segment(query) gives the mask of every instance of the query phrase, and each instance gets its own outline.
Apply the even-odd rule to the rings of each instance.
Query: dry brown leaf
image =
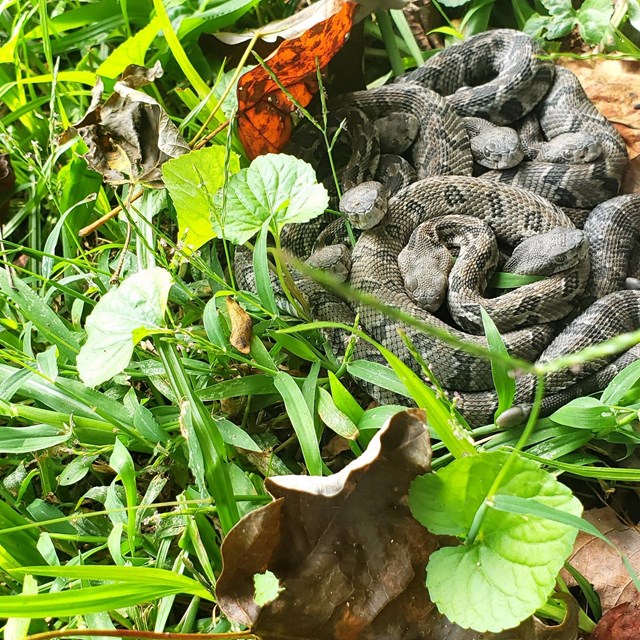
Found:
[[[640,605],[640,594],[636,589],[617,552],[603,541],[587,534],[580,533],[576,541],[573,553],[569,561],[593,586],[600,597],[603,613],[621,603],[630,602]],[[595,526],[622,552],[626,554],[632,566],[636,572],[640,571],[640,530],[629,527],[620,522],[611,508],[602,508],[586,511],[584,517]],[[567,584],[576,585],[571,577],[567,577]]]
[[[624,603],[608,611],[599,621],[596,628],[591,637],[591,640],[638,640],[640,637],[640,606],[629,603]]]
[[[280,40],[288,40],[296,38],[318,23],[327,19],[339,11],[345,0],[320,0],[284,19],[267,24],[258,29],[239,33],[217,32],[215,37],[226,44],[233,45],[246,44],[257,36],[262,42],[274,43]],[[402,9],[408,0],[358,0],[355,4],[359,5],[356,22],[360,21],[372,13],[383,10],[396,9]]]
[[[102,104],[104,85],[99,77],[92,92],[92,99],[86,115],[63,136],[63,140],[78,132],[88,146],[88,151],[84,157],[91,168],[102,174],[105,180],[112,184],[144,183],[153,187],[163,188],[161,168],[165,161],[188,152],[189,148],[176,127],[156,100],[138,89],[163,75],[159,61],[151,70],[133,64],[125,69],[120,80],[116,82],[111,96]]]
[[[577,636],[577,606],[570,605],[566,623],[557,627],[546,627],[531,618],[514,630],[496,634],[479,634],[448,622],[429,599],[425,583],[425,565],[440,541],[414,520],[406,503],[411,480],[430,469],[431,448],[422,410],[407,410],[394,415],[372,440],[365,454],[331,477],[283,476],[266,479],[265,484],[275,501],[246,515],[229,533],[222,544],[223,571],[217,583],[217,602],[228,617],[249,627],[263,640],[477,640],[574,640]],[[284,589],[274,601],[260,606],[255,601],[253,575],[271,571]],[[442,544],[453,544],[450,538],[442,538]]]
[[[237,89],[238,109],[238,134],[250,160],[265,153],[276,153],[282,150],[290,138],[292,126],[290,115],[295,108],[294,102],[306,107],[318,89],[317,69],[323,70],[345,43],[351,30],[356,3],[340,1],[324,4],[325,10],[311,14],[315,22],[303,21],[304,30],[299,33],[297,29],[266,59],[270,72],[279,80],[277,84],[263,66],[257,66],[239,78]],[[333,12],[326,16],[328,8]],[[285,87],[287,94],[278,86]]]
[[[226,297],[226,303],[231,323],[230,344],[243,354],[249,354],[251,349],[252,323],[251,317],[247,313],[231,296]]]
[[[640,192],[640,61],[606,60],[594,60],[590,61],[561,59],[558,63],[574,72],[578,77],[588,96],[602,114],[610,120],[625,140],[630,159],[630,165],[623,179],[622,193]]]

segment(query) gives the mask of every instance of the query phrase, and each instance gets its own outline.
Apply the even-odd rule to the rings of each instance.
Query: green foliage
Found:
[[[247,169],[242,169],[230,178],[226,198],[226,209],[221,220],[214,220],[214,228],[217,234],[224,237],[237,244],[242,244],[255,235],[266,221],[274,236],[279,236],[282,228],[285,224],[306,222],[320,215],[327,208],[329,201],[326,189],[318,183],[313,168],[302,160],[282,154],[269,154],[256,158]]]
[[[164,331],[163,320],[169,292],[172,282],[171,276],[165,269],[156,268],[146,271],[141,271],[129,277],[116,289],[110,291],[103,296],[86,320],[87,340],[77,357],[78,371],[83,382],[88,386],[93,387],[123,371],[130,361],[135,345],[147,336]]]
[[[255,574],[254,577],[255,592],[254,596],[254,600],[257,606],[264,606],[277,599],[278,595],[284,590],[280,585],[279,581],[273,572],[267,571],[262,574]]]
[[[308,165],[287,156],[265,156],[242,169],[242,150],[233,126],[212,137],[214,130],[237,109],[233,86],[217,112],[213,110],[242,70],[224,67],[222,56],[199,36],[227,28],[252,28],[292,12],[291,3],[238,0],[205,3],[138,0],[71,3],[5,4],[0,15],[0,152],[10,154],[18,186],[3,223],[4,243],[0,273],[0,451],[3,457],[0,491],[0,566],[3,571],[0,616],[11,616],[5,636],[87,626],[181,632],[226,632],[231,626],[207,605],[221,569],[220,543],[243,514],[271,500],[262,483],[270,475],[297,473],[330,474],[358,455],[385,421],[402,408],[396,404],[366,408],[368,400],[348,377],[379,385],[426,408],[434,441],[434,467],[454,475],[456,457],[484,478],[496,471],[472,440],[493,451],[517,445],[522,429],[500,432],[492,425],[471,432],[424,366],[422,376],[386,352],[390,366],[364,360],[335,361],[318,325],[304,325],[278,307],[273,272],[286,283],[286,268],[271,249],[285,223],[310,220],[326,208],[327,195]],[[76,138],[59,144],[62,131],[85,114],[97,76],[110,88],[128,63],[151,66],[160,60],[165,74],[145,90],[161,104],[192,146],[209,145],[164,164],[165,187],[136,200],[127,186],[114,188],[87,167],[85,145]],[[624,482],[640,482],[639,470],[604,466],[598,440],[636,448],[640,367],[636,363],[620,374],[598,399],[581,399],[541,422],[527,439],[524,455],[576,477]],[[549,40],[577,24],[586,42],[601,42],[611,14],[609,4],[587,0],[577,11],[559,0],[544,5],[550,15],[540,17],[526,0],[513,0],[513,17],[500,6],[500,23],[515,21]],[[378,42],[380,24],[397,72],[423,58],[401,12],[368,21],[368,71],[383,74],[390,68]],[[580,527],[569,513],[546,509],[537,496],[523,499],[497,492],[469,549],[486,545],[486,532],[509,545],[515,543],[501,528],[510,517],[559,518],[563,527]],[[496,8],[493,2],[474,0],[452,14],[461,20],[435,30],[450,39],[486,29]],[[259,296],[236,290],[230,242],[244,242],[256,235],[254,257]],[[511,401],[509,369],[534,370],[507,356],[494,334],[487,350],[472,345],[469,352],[492,359],[503,410]],[[252,353],[242,355],[229,344],[231,323],[224,299],[229,294],[237,298],[253,319]],[[625,51],[637,51],[638,2],[630,0],[628,16],[613,16],[610,31]],[[120,203],[125,210],[92,234],[80,239],[79,231]],[[278,579],[262,576],[256,590],[257,599],[276,596]],[[338,435],[348,440],[349,449],[328,456],[324,447]],[[592,351],[546,367],[574,365],[599,354]],[[120,262],[127,279],[115,290],[109,282]],[[498,276],[496,287],[520,286],[522,277]],[[463,504],[483,502],[468,482]],[[442,498],[443,510],[453,508],[453,522],[470,519]],[[487,593],[499,599],[503,584],[485,583]],[[387,315],[426,331],[392,310]],[[630,344],[628,335],[615,348]]]
[[[592,45],[598,44],[604,37],[613,13],[613,7],[609,0],[585,0],[578,10],[574,9],[570,0],[540,0],[548,12],[548,17],[535,13],[528,19],[523,29],[527,33],[536,37],[544,36],[548,40],[557,39],[567,36],[574,26],[578,26],[580,34],[586,43]]]
[[[413,515],[434,534],[460,536],[465,542],[462,546],[441,548],[430,556],[427,572],[427,585],[431,598],[448,618],[466,628],[496,632],[513,627],[532,614],[545,603],[554,586],[557,574],[571,551],[577,532],[572,526],[537,518],[495,511],[491,508],[493,500],[505,495],[527,498],[577,516],[582,513],[582,506],[569,489],[532,461],[521,458],[516,458],[496,488],[496,479],[509,458],[508,453],[494,452],[456,460],[436,474],[427,474],[415,480],[410,491],[409,502]]]
[[[217,235],[213,228],[222,229],[224,237],[224,223],[220,220],[222,213],[215,203],[215,196],[225,183],[225,176],[239,171],[239,156],[231,151],[228,157],[224,147],[216,146],[194,151],[164,163],[162,170],[164,181],[176,209],[179,229],[177,238],[183,245],[183,250],[187,256]]]

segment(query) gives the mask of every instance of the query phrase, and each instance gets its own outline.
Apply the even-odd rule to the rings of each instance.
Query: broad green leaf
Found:
[[[545,279],[545,276],[527,275],[523,275],[504,272],[496,272],[491,278],[488,284],[488,288],[496,288],[500,289],[507,288],[515,288],[540,281]],[[548,20],[548,17],[536,16],[539,18],[544,18],[545,24]],[[534,25],[536,23],[533,22],[530,24]]]
[[[588,429],[594,431],[598,431],[602,429],[608,429],[616,426],[616,417],[610,407],[593,397],[581,397],[573,400],[559,409],[549,416],[549,419],[556,423],[580,429]]]
[[[347,371],[354,377],[379,386],[393,392],[406,397],[410,397],[410,394],[404,384],[393,370],[389,367],[379,363],[366,360],[355,360],[347,364]]]
[[[97,459],[98,455],[92,455],[90,456],[79,456],[66,465],[58,478],[58,482],[59,486],[70,486],[83,479],[87,474],[91,468],[93,462]]]
[[[292,377],[284,371],[278,371],[274,376],[274,384],[284,401],[286,410],[299,442],[309,475],[322,475],[322,464],[318,441],[315,431],[313,417],[310,412],[300,389]]]
[[[228,332],[224,329],[217,306],[217,299],[214,295],[206,304],[203,314],[203,323],[205,331],[210,342],[220,348],[223,352],[227,351],[229,344],[229,339]]]
[[[37,533],[35,529],[26,528],[31,522],[3,500],[0,500],[0,568],[7,572],[22,566],[45,562],[37,547]]]
[[[179,229],[178,240],[183,246],[183,252],[188,255],[219,234],[214,231],[214,218],[222,216],[216,207],[215,201],[216,193],[224,186],[226,150],[221,146],[213,146],[194,151],[168,161],[162,167],[163,179],[176,209]],[[231,151],[228,160],[227,170],[231,175],[239,170],[239,156]],[[220,223],[215,227],[220,230]]]
[[[258,607],[263,607],[277,599],[278,595],[285,589],[281,587],[278,579],[273,572],[268,570],[263,573],[254,575],[254,601]]]
[[[509,374],[513,370],[503,362],[492,361],[491,366],[492,376],[495,388],[498,395],[499,402],[494,419],[496,419],[499,415],[512,406],[516,391],[516,385],[515,378]],[[508,357],[509,355],[502,338],[495,324],[483,307],[480,307],[483,325],[489,349],[493,353]]]
[[[571,2],[571,0],[542,0],[542,3],[546,8],[553,19],[546,24],[547,32],[545,36],[549,40],[566,36],[571,31],[576,20],[576,14]]]
[[[32,566],[22,567],[15,573],[38,575],[52,577],[64,577],[70,579],[98,580],[113,581],[123,584],[140,585],[151,583],[160,587],[173,587],[177,592],[190,593],[211,600],[213,596],[197,581],[192,578],[164,569],[149,567],[118,566],[100,565],[98,575],[95,566],[76,566],[67,565],[58,567],[40,566]]]
[[[114,448],[109,460],[110,467],[116,471],[118,475],[114,481],[119,479],[124,487],[128,510],[127,515],[128,526],[127,531],[129,537],[129,541],[133,548],[133,544],[136,534],[136,513],[133,508],[137,505],[137,494],[135,468],[132,457],[127,449],[122,443],[120,438],[115,438]]]
[[[468,3],[471,0],[440,0],[440,4],[447,7],[452,8],[460,7]]]
[[[7,453],[18,454],[39,451],[66,442],[72,435],[71,429],[61,429],[57,427],[45,424],[38,424],[38,425],[22,427],[16,427],[0,426],[0,453],[7,454]]]
[[[363,410],[353,396],[336,376],[330,370],[328,373],[331,391],[336,407],[348,417],[352,422],[356,423],[360,421],[364,413],[364,408]]]
[[[585,0],[577,11],[577,20],[579,27],[580,33],[587,44],[593,45],[597,45],[604,37],[614,10],[613,5],[609,0]]]
[[[273,234],[278,235],[283,226],[288,223],[300,223],[309,221],[324,212],[329,202],[327,191],[317,180],[314,170],[310,165],[294,157],[283,154],[268,154],[256,158],[247,169],[243,169],[231,176],[228,185],[226,216],[222,222],[214,221],[214,228],[217,234],[226,238],[237,244],[246,242],[261,229],[263,224],[268,221]]]
[[[637,0],[628,0],[628,15],[630,24],[638,31],[640,31],[640,2]]]
[[[232,446],[254,452],[262,453],[262,449],[258,446],[248,433],[238,426],[225,418],[219,417],[213,417],[224,443]]]
[[[571,551],[577,532],[573,527],[541,518],[502,513],[486,508],[492,504],[487,497],[498,474],[503,468],[510,455],[503,452],[486,452],[456,460],[441,471],[419,477],[410,485],[409,502],[413,515],[434,534],[465,537],[471,530],[479,510],[485,510],[474,540],[468,544],[440,549],[431,555],[427,570],[427,586],[432,600],[450,620],[465,628],[495,632],[514,627],[544,604],[554,587],[557,575]],[[534,500],[543,505],[577,516],[582,513],[582,506],[567,487],[530,460],[518,456],[505,474],[494,496],[515,496]]]
[[[36,359],[38,371],[45,377],[54,383],[58,375],[58,368],[57,364],[58,350],[57,346],[53,345],[44,351],[37,354]]]
[[[130,361],[135,345],[147,335],[164,331],[162,324],[172,278],[168,271],[160,267],[141,271],[129,277],[118,287],[109,291],[103,296],[87,319],[86,326],[88,337],[77,358],[77,365],[80,376],[85,385],[93,387],[122,372]]]
[[[470,431],[466,429],[466,423],[461,423],[462,418],[452,412],[445,402],[412,370],[394,354],[378,345],[378,348],[408,391],[418,407],[426,410],[428,424],[442,441],[454,457],[473,456],[477,453],[472,443]]]
[[[357,426],[360,431],[375,430],[379,430],[392,416],[401,411],[407,410],[405,406],[397,405],[383,405],[366,410],[357,425]]]
[[[566,525],[598,538],[613,548],[620,556],[636,588],[640,591],[640,580],[630,563],[626,555],[619,550],[614,543],[610,540],[591,523],[580,517],[539,502],[534,499],[503,495],[497,495],[490,506],[494,509],[500,510],[514,514],[544,518],[550,521]]]
[[[337,434],[347,439],[353,440],[357,438],[359,434],[358,429],[352,420],[336,406],[330,393],[321,387],[317,387],[318,407],[318,413],[323,423]]]
[[[302,337],[298,337],[291,334],[278,333],[274,333],[270,336],[274,341],[286,350],[304,360],[311,362],[320,362],[320,357],[313,349]]]
[[[617,374],[602,393],[601,402],[606,405],[615,405],[620,402],[629,391],[637,384],[640,379],[640,360],[636,360]]]
[[[200,399],[207,402],[215,400],[219,400],[228,398],[258,395],[268,395],[277,393],[274,385],[272,376],[263,374],[250,375],[240,378],[230,379],[222,381],[199,391],[198,395]]]

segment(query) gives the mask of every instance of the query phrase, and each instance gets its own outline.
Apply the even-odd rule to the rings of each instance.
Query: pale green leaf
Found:
[[[120,286],[107,292],[101,299],[87,319],[86,326],[88,337],[77,358],[78,371],[83,382],[88,386],[93,387],[122,372],[130,361],[135,344],[148,335],[163,331],[162,324],[172,279],[168,271],[160,267],[141,271],[124,280]]]
[[[613,3],[609,0],[585,0],[577,11],[577,19],[581,36],[586,43],[593,46],[599,43],[604,37],[613,12]]]
[[[571,551],[577,532],[573,527],[558,522],[486,509],[475,539],[469,544],[441,549],[431,555],[427,570],[427,586],[432,600],[449,619],[465,628],[495,632],[514,627],[544,604],[554,587],[557,574]],[[486,508],[486,499],[495,479],[510,455],[503,452],[485,452],[475,456],[458,459],[436,474],[427,474],[415,480],[410,489],[409,502],[413,515],[433,533],[465,537],[470,530],[479,509]],[[569,489],[530,460],[518,457],[509,468],[495,494],[533,499],[541,504],[578,516],[582,513],[582,506]]]
[[[273,572],[268,570],[263,573],[254,575],[254,601],[259,607],[263,607],[276,600],[281,592],[284,591],[284,587],[280,586],[280,582]]]
[[[307,222],[324,212],[329,202],[327,191],[317,180],[314,170],[309,164],[292,156],[281,154],[268,154],[256,158],[247,169],[242,170],[232,176],[228,185],[226,216],[223,221],[213,221],[216,233],[224,236],[238,245],[247,241],[261,229],[267,220],[273,233],[278,234],[285,224]]]
[[[359,434],[358,429],[350,417],[337,407],[330,393],[321,387],[317,387],[318,409],[318,414],[324,424],[337,434],[347,439],[353,440],[357,438]]]
[[[176,209],[179,229],[178,238],[186,255],[196,250],[217,235],[214,230],[213,219],[220,219],[221,213],[216,207],[215,201],[218,190],[223,187],[225,176],[225,164],[226,152],[223,146],[214,146],[197,150],[168,161],[162,167],[163,179]],[[232,174],[239,170],[239,156],[230,151],[227,167],[227,171]],[[217,224],[218,231],[222,225]]]

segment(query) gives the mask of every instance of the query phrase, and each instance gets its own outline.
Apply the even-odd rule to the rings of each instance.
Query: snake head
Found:
[[[423,272],[405,273],[404,278],[405,287],[410,296],[420,308],[430,312],[436,312],[442,305],[446,295],[448,280],[443,274],[430,274]]]

